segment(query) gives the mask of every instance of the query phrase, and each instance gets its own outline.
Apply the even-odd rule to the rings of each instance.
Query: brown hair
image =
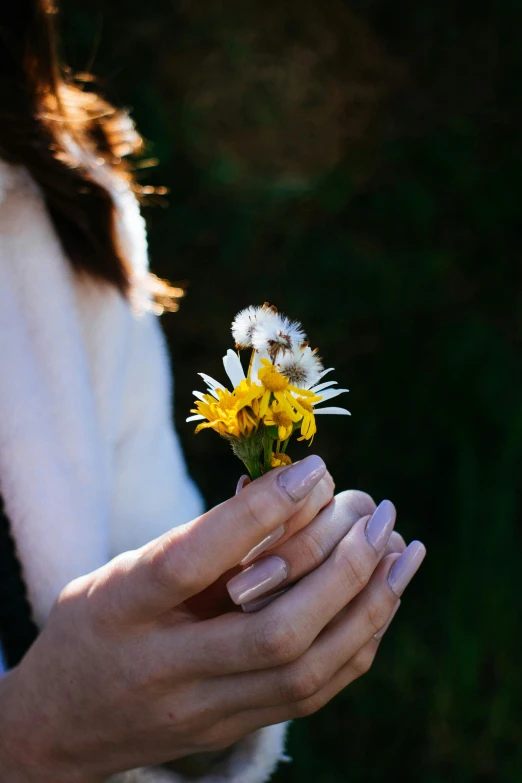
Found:
[[[66,254],[75,269],[115,285],[125,295],[128,291],[130,270],[118,244],[115,232],[113,201],[108,191],[90,178],[88,169],[74,154],[75,147],[102,158],[115,174],[127,180],[130,186],[138,190],[124,157],[141,149],[142,141],[128,115],[112,106],[91,89],[89,82],[79,83],[66,68],[60,66],[56,49],[55,28],[56,7],[52,0],[12,0],[3,6],[0,16],[0,157],[9,162],[24,165],[41,188],[49,212]]]

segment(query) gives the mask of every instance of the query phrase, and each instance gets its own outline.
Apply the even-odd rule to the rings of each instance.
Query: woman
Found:
[[[318,456],[270,473],[207,513],[186,471],[171,422],[169,373],[163,339],[150,307],[145,233],[124,156],[140,145],[130,120],[93,94],[80,91],[59,72],[53,42],[54,9],[48,0],[19,0],[4,7],[0,19],[0,349],[0,489],[3,497],[1,634],[6,671],[0,679],[0,780],[84,783],[200,780],[257,783],[267,779],[283,754],[286,720],[317,710],[371,665],[381,637],[399,605],[399,597],[425,556],[419,541],[406,546],[394,529],[395,510],[387,500],[377,508],[364,493],[348,492],[333,497],[333,482]],[[190,601],[240,562],[251,565],[227,585],[233,601],[249,610],[197,615]]]

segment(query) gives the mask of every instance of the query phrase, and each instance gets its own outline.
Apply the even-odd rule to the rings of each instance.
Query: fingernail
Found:
[[[399,558],[395,562],[390,570],[387,580],[390,587],[394,594],[398,596],[402,594],[420,566],[425,556],[426,552],[425,546],[419,541],[412,541]]]
[[[398,610],[402,601],[398,600],[391,614],[386,623],[383,627],[378,633],[374,635],[374,639],[377,641],[381,640],[388,629]]]
[[[275,556],[269,556],[258,561],[231,579],[227,584],[228,591],[233,602],[238,605],[254,600],[280,584],[287,578],[287,567],[285,562],[282,558]]]
[[[247,554],[240,562],[241,565],[246,565],[253,560],[260,554],[279,540],[285,534],[285,525],[281,525],[273,531],[254,547]]]
[[[278,597],[286,592],[291,589],[289,586],[270,595],[259,598],[242,604],[242,608],[244,612],[248,613],[255,612],[260,610],[274,601]]]
[[[306,497],[326,473],[326,467],[324,461],[316,455],[311,455],[305,459],[288,467],[277,476],[277,481],[280,486],[290,497],[293,501],[298,502]]]
[[[383,551],[391,535],[396,517],[396,513],[395,508],[389,500],[383,500],[379,505],[372,516],[367,523],[365,530],[366,537],[369,543],[378,555]]]
[[[246,486],[250,483],[251,483],[251,479],[250,478],[247,474],[243,474],[240,478],[237,484],[235,493],[236,495]]]

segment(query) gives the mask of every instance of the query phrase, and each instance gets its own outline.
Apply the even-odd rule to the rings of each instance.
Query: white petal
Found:
[[[337,407],[329,407],[325,408],[314,408],[314,415],[322,414],[343,415],[351,415],[351,413],[345,409]]]
[[[330,382],[325,382],[313,387],[312,386],[310,390],[314,392],[315,393],[317,393],[332,386],[337,385],[338,381],[328,381]]]
[[[263,356],[260,352],[256,351],[254,355],[251,371],[250,377],[253,383],[259,383],[258,373],[262,366],[261,361],[262,358],[269,358],[265,355]]]
[[[317,379],[318,382],[321,378],[322,378],[328,373],[334,370],[336,368],[330,368],[323,370],[319,375]]]
[[[187,418],[186,421],[186,422],[190,422],[198,420],[202,420],[206,418],[205,417],[201,415],[197,414],[199,415],[194,415]]]
[[[240,384],[245,378],[244,371],[240,360],[237,354],[231,349],[229,349],[223,359],[223,364],[226,372],[234,388]]]
[[[320,396],[323,398],[316,404],[320,404],[341,394],[349,391],[346,389],[331,389],[324,391]]]
[[[192,393],[196,398],[200,400],[205,402],[205,396],[202,392],[195,390]]]
[[[210,389],[215,389],[217,388],[225,390],[225,387],[220,383],[216,381],[205,373],[198,373],[207,384]]]

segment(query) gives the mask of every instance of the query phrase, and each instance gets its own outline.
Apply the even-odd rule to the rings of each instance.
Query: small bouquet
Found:
[[[260,307],[248,307],[237,314],[232,325],[232,333],[238,353],[229,349],[223,360],[224,368],[233,387],[231,391],[204,373],[199,373],[207,385],[206,393],[194,391],[195,407],[187,421],[199,421],[195,433],[208,428],[214,430],[229,441],[235,454],[244,462],[252,480],[272,469],[293,462],[286,451],[293,433],[299,432],[298,441],[308,440],[310,445],[316,432],[316,414],[351,415],[346,409],[335,407],[316,408],[318,404],[333,398],[349,390],[331,388],[337,385],[336,381],[321,382],[322,378],[334,368],[324,370],[316,349],[311,349],[301,324],[278,313],[276,308],[266,303]],[[245,373],[239,353],[242,349],[251,351],[247,372]]]

